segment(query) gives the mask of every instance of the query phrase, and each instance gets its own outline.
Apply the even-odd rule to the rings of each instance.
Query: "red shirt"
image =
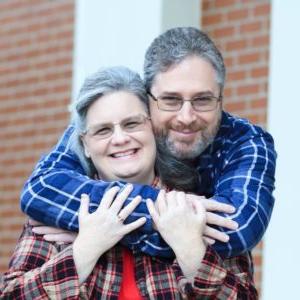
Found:
[[[119,297],[119,300],[141,300],[143,299],[140,294],[140,293],[136,284],[134,273],[134,261],[133,256],[131,251],[126,248],[123,248],[123,270],[121,286]]]

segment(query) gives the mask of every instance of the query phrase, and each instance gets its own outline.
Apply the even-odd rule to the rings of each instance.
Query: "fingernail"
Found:
[[[237,229],[239,226],[240,225],[236,222],[234,221],[233,220],[235,229]]]
[[[88,199],[88,195],[86,194],[81,194],[81,199]]]

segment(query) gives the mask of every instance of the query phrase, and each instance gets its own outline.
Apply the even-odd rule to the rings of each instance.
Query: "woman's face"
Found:
[[[156,146],[151,124],[145,107],[138,97],[128,92],[121,91],[111,93],[103,96],[96,100],[88,109],[86,120],[86,125],[87,133],[83,135],[82,139],[86,156],[90,158],[95,166],[101,179],[110,181],[117,180],[124,180],[128,182],[135,182],[151,184],[154,178],[154,167],[156,152]]]

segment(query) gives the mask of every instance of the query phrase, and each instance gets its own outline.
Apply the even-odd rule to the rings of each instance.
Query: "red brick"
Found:
[[[266,4],[258,5],[254,8],[254,15],[257,16],[269,16],[270,14],[270,3],[264,3]]]
[[[229,26],[231,27],[224,27],[216,29],[213,32],[212,30],[212,34],[213,38],[216,38],[229,37],[227,36],[231,37],[233,36],[235,32],[235,27],[233,26]]]
[[[225,50],[228,52],[232,51],[245,49],[247,46],[247,41],[244,37],[243,39],[233,40],[226,42],[225,46]]]
[[[269,73],[269,71],[268,67],[257,67],[259,68],[255,68],[251,70],[251,77],[256,78],[263,77],[267,77]]]
[[[249,84],[251,85],[246,85],[238,87],[237,90],[237,94],[241,96],[245,95],[256,94],[259,92],[259,85],[257,84]]]
[[[230,11],[227,15],[227,21],[231,22],[232,21],[244,20],[245,19],[248,17],[249,13],[247,9],[242,9],[238,10],[234,10]]]
[[[261,56],[260,53],[254,52],[249,54],[243,55],[241,55],[238,59],[238,63],[241,64],[248,64],[255,63],[259,62]]]
[[[218,8],[231,7],[236,3],[236,0],[217,0],[215,3],[215,7]]]
[[[243,34],[255,32],[257,32],[261,30],[263,26],[263,23],[258,21],[257,22],[247,23],[240,26],[240,33]]]
[[[202,20],[202,24],[205,26],[207,26],[217,24],[221,22],[223,16],[220,14],[217,14],[213,15],[203,16]]]
[[[251,39],[251,45],[255,47],[258,47],[269,46],[270,41],[270,37],[266,35],[261,36],[253,37],[253,39]]]
[[[233,72],[228,72],[227,75],[227,80],[230,81],[235,81],[242,80],[246,78],[246,72],[244,71],[231,71]]]
[[[254,100],[250,102],[250,107],[255,109],[256,108],[265,108],[266,110],[267,106],[267,100],[266,98],[262,98],[260,99]]]
[[[225,109],[230,112],[233,112],[245,110],[246,106],[246,102],[232,102],[226,103],[226,100],[225,102]]]
[[[31,0],[12,0],[8,1],[0,1],[0,35],[2,42],[0,48],[0,135],[7,137],[6,142],[0,145],[1,162],[0,175],[0,189],[3,194],[0,203],[0,241],[1,246],[0,273],[7,265],[9,256],[14,247],[22,225],[22,215],[19,209],[19,194],[25,180],[30,174],[35,163],[41,153],[50,149],[68,122],[69,116],[67,109],[68,101],[71,97],[74,19],[74,0],[49,1]],[[1,235],[2,232],[10,235],[9,239]],[[10,209],[5,208],[5,205],[11,205]]]

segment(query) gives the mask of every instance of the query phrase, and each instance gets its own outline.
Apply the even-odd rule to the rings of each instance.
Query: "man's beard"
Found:
[[[199,156],[213,141],[216,135],[220,125],[220,118],[215,127],[210,130],[198,128],[200,133],[201,131],[201,135],[198,140],[194,141],[192,145],[189,146],[190,143],[185,143],[182,141],[176,141],[172,140],[172,139],[168,133],[168,130],[161,128],[154,128],[155,133],[157,141],[165,146],[170,152],[173,156],[179,159],[193,159]]]

